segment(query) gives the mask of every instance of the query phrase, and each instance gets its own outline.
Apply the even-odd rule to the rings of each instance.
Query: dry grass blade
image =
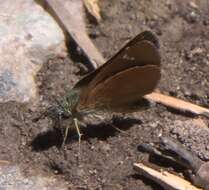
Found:
[[[100,9],[98,5],[98,0],[83,0],[84,4],[85,7],[89,14],[93,17],[94,17],[97,22],[99,22],[101,20]]]
[[[185,180],[179,177],[165,171],[161,172],[160,172],[149,167],[141,163],[135,163],[134,165],[134,169],[142,175],[154,181],[159,184],[167,190],[201,190],[201,189],[194,186],[192,184]]]

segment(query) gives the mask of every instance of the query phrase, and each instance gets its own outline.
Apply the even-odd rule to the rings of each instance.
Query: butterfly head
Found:
[[[78,91],[72,90],[70,90],[65,97],[60,100],[57,100],[55,105],[51,106],[48,110],[48,114],[51,118],[56,120],[67,119],[75,118],[78,114],[76,110],[76,106],[77,106],[79,100],[79,96]]]

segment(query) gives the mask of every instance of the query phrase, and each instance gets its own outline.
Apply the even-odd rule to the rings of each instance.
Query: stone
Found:
[[[38,4],[33,0],[9,0],[5,1],[1,1],[0,10],[0,101],[3,102],[14,100],[20,102],[27,102],[37,97],[37,91],[34,77],[44,63],[50,58],[63,53],[66,50],[64,33],[59,27],[55,20]]]
[[[37,189],[46,190],[66,190],[68,189],[66,184],[63,180],[57,179],[56,180],[54,176],[48,176],[39,174],[31,176],[27,176],[27,178],[22,172],[21,174],[21,169],[17,166],[8,164],[2,165],[1,163],[0,168],[0,189],[3,190],[29,190],[39,190]]]

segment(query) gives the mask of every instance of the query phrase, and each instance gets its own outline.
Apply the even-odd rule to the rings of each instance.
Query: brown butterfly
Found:
[[[63,101],[59,102],[57,112],[60,118],[63,117],[71,118],[74,122],[80,138],[80,134],[77,122],[77,120],[81,120],[84,115],[103,110],[113,112],[121,112],[123,113],[137,111],[131,108],[140,101],[144,95],[151,93],[156,86],[160,78],[160,61],[161,63],[158,40],[149,30],[141,33],[129,42],[114,56],[99,68],[89,74],[78,82],[67,94]],[[67,131],[65,137],[67,136]]]

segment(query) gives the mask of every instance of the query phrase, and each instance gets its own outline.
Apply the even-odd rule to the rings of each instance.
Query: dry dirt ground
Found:
[[[0,159],[10,161],[20,166],[25,175],[31,175],[30,171],[36,169],[56,175],[68,182],[69,189],[137,190],[163,189],[162,187],[139,175],[134,171],[132,166],[135,161],[151,162],[147,154],[139,152],[137,148],[141,142],[153,142],[160,133],[173,136],[204,160],[209,160],[209,129],[200,126],[203,122],[208,125],[207,118],[194,118],[169,110],[162,106],[153,104],[150,109],[129,115],[103,121],[96,124],[89,122],[86,128],[82,129],[83,134],[80,159],[78,164],[78,143],[76,133],[71,130],[65,148],[60,148],[62,136],[59,130],[53,130],[52,121],[48,117],[38,120],[34,119],[49,105],[53,103],[54,99],[62,95],[80,79],[85,71],[78,61],[70,58],[56,58],[46,63],[37,76],[37,84],[39,89],[40,99],[37,103],[24,105],[13,102],[2,103],[0,107]],[[154,32],[158,37],[161,45],[162,65],[162,77],[157,89],[159,91],[209,108],[209,50],[209,0],[194,1],[168,0],[113,0],[100,1],[102,20],[99,24],[88,22],[88,33],[98,48],[106,58],[110,58],[125,42],[141,32],[148,29]],[[155,158],[155,163],[169,170],[178,169],[177,174],[182,175],[182,168],[173,168]],[[111,126],[114,125],[125,132],[120,132]],[[64,120],[62,125],[68,125]]]

